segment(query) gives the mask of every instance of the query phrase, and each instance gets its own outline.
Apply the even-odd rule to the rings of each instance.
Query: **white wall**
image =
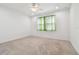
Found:
[[[72,4],[70,12],[70,37],[71,39],[70,40],[72,44],[79,54],[79,2],[78,4],[76,3],[77,4]]]
[[[22,37],[31,35],[30,34],[30,25],[31,27],[30,22],[30,18],[29,17],[22,14],[17,11],[14,10],[14,11],[6,7],[0,6],[0,43],[12,40]]]
[[[64,40],[68,40],[69,38],[69,9],[65,9],[65,10],[58,11],[53,13],[45,14],[46,15],[56,15],[56,31],[54,32],[44,32],[36,31],[36,20],[38,19],[36,19],[38,16],[33,17],[32,20],[32,32],[33,34],[31,35],[44,37],[51,38],[52,38]]]

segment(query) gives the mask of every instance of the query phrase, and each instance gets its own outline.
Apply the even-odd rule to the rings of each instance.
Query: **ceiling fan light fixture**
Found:
[[[39,8],[32,7],[31,10],[34,12],[36,12]]]
[[[32,6],[31,10],[34,12],[37,12],[35,11],[39,10],[39,4],[33,3]]]

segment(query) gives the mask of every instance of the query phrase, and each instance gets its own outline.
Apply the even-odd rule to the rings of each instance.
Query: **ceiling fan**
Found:
[[[32,3],[32,4],[31,8],[32,12],[36,12],[42,10],[40,7],[40,4],[36,3]]]

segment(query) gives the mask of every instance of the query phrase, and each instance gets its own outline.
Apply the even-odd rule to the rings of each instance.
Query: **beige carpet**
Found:
[[[78,54],[76,52],[70,43],[70,42],[63,40],[49,39],[37,37],[29,37],[25,38],[19,39],[13,41],[5,42],[7,43],[0,44],[0,54],[3,55],[73,55]]]

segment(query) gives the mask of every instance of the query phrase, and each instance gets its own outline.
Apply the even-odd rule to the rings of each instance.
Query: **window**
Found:
[[[56,31],[56,27],[55,16],[46,16],[42,17],[39,17],[37,23],[37,29],[40,31]]]

